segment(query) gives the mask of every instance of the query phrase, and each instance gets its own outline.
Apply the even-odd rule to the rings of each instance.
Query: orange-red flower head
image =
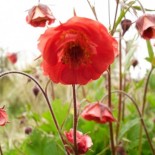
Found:
[[[4,107],[3,107],[1,108],[0,109],[0,126],[4,126],[8,121],[8,116],[5,110],[4,111]]]
[[[78,131],[76,131],[77,144],[78,154],[78,155],[85,154],[93,144],[91,138],[89,136],[82,133]],[[68,132],[64,132],[65,135],[67,139],[70,144],[74,144],[74,142],[73,129],[69,129],[71,130]],[[73,153],[72,149],[68,147],[68,151],[71,153]]]
[[[115,120],[115,119],[112,114],[111,110],[104,104],[98,102],[96,103],[90,104],[87,106],[85,108],[81,114],[82,117],[87,120],[91,121],[95,121],[95,122],[103,124],[109,122],[114,122]]]
[[[28,16],[27,14],[26,19],[27,23],[35,27],[43,27],[47,24],[46,23],[49,25],[52,24],[55,20],[55,19],[50,9],[47,5],[41,4],[39,4],[33,7],[28,11]]]
[[[39,41],[38,47],[42,53],[43,58],[43,62],[42,64],[44,72],[55,82],[57,83],[59,82],[65,84],[85,84],[91,80],[95,80],[99,78],[102,73],[106,70],[111,63],[113,63],[115,56],[118,55],[117,46],[117,41],[109,35],[106,28],[100,23],[96,21],[86,18],[79,17],[75,16],[69,20],[65,23],[57,27],[53,28],[48,28],[43,35],[40,36]]]
[[[10,62],[14,64],[17,62],[17,53],[7,53],[7,57]]]
[[[155,15],[151,14],[146,14],[142,16],[137,19],[136,23],[136,27],[138,31],[142,38],[146,39],[147,40],[154,38],[155,38]]]

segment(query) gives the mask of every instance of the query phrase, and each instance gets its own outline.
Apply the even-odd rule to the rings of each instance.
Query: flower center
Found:
[[[64,53],[62,58],[61,60],[63,64],[68,64],[78,67],[79,65],[86,64],[90,61],[89,59],[90,55],[85,49],[84,47],[80,46],[80,44],[79,43],[71,42],[67,44],[65,50],[64,48]]]

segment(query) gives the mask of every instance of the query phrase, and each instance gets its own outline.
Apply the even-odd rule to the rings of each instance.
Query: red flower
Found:
[[[138,18],[138,20],[136,22],[136,27],[140,34],[142,38],[146,39],[147,40],[154,38],[155,38],[155,15],[147,14],[144,15]]]
[[[95,121],[95,122],[103,124],[109,122],[114,122],[115,120],[115,119],[112,114],[112,113],[108,107],[104,104],[98,102],[96,103],[90,104],[87,106],[85,108],[81,115],[84,119],[91,121]]]
[[[79,17],[75,16],[69,20],[65,23],[57,27],[53,28],[48,28],[43,35],[40,36],[39,41],[38,47],[42,53],[43,59],[43,64],[42,62],[43,69],[46,75],[49,75],[50,79],[57,83],[59,82],[65,84],[85,84],[91,80],[95,80],[99,78],[102,73],[106,70],[111,63],[113,63],[115,56],[118,55],[117,46],[117,41],[109,35],[106,28],[100,23],[96,21],[86,18]]]
[[[53,16],[51,11],[49,7],[45,5],[41,4],[38,4],[38,5],[31,8],[28,12],[28,14],[26,18],[27,23],[35,27],[43,27],[47,24],[45,23],[52,24],[55,20],[54,16]]]
[[[8,60],[12,63],[15,64],[17,61],[17,54],[15,53],[8,53],[7,56]]]
[[[76,131],[77,141],[77,143],[78,155],[86,153],[93,144],[91,138],[87,135],[85,135],[78,131]],[[65,135],[68,141],[72,144],[74,144],[73,129],[69,129],[71,130],[68,132],[64,132]],[[71,153],[73,152],[72,149],[68,148],[69,152]]]
[[[5,112],[4,107],[3,107],[1,108],[0,109],[0,126],[4,126],[8,121],[8,117],[6,111]]]

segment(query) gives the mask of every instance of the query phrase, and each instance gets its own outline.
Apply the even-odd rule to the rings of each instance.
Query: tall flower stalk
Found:
[[[73,91],[73,104],[74,110],[73,125],[73,130],[74,144],[74,149],[75,155],[78,155],[77,142],[76,131],[77,133],[77,123],[78,119],[77,114],[77,107],[76,98],[76,94],[75,85],[72,85]]]
[[[122,115],[122,95],[123,94],[119,93],[118,106],[118,116],[116,130],[116,141],[117,141],[120,128],[120,126]],[[121,91],[123,86],[122,85],[122,50],[121,46],[122,48],[121,41],[121,34],[120,32],[119,39],[119,53],[120,51],[119,56],[119,90]]]
[[[144,90],[143,99],[141,113],[143,118],[144,114],[146,105],[146,99],[148,88],[149,80],[151,75],[154,68],[155,67],[151,67],[151,70],[150,70],[146,79],[146,84],[145,82]],[[142,137],[143,129],[141,125],[140,127],[140,131],[139,146],[139,154],[141,154],[142,148]]]
[[[108,105],[111,109],[112,108],[111,99],[111,69],[109,65],[108,74]],[[112,155],[115,155],[115,148],[114,139],[113,130],[113,126],[111,122],[109,122],[110,137],[110,141],[111,145]]]

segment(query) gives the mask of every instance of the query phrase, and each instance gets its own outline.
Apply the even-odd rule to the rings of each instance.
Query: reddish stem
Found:
[[[75,155],[78,155],[77,142],[76,132],[77,130],[77,109],[76,96],[75,85],[74,84],[72,85],[73,91],[73,99],[74,113],[73,127],[73,130],[74,134],[73,132],[74,138],[74,149]]]

